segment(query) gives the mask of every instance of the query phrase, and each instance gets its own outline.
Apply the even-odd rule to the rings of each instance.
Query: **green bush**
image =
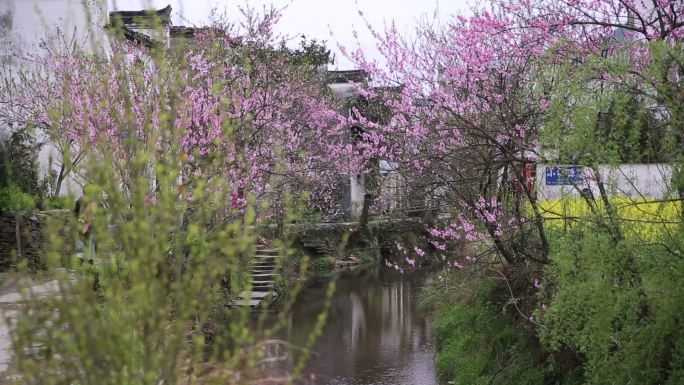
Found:
[[[315,260],[311,263],[311,269],[315,272],[326,272],[331,271],[334,267],[335,259],[331,257],[323,257]]]
[[[55,197],[49,197],[44,200],[43,205],[46,210],[57,209],[68,209],[70,210],[75,208],[75,202],[73,198],[69,196],[57,196]]]
[[[375,257],[371,254],[370,253],[362,252],[363,253],[359,253],[358,257],[366,264],[374,263],[377,261]]]
[[[14,125],[10,124],[10,136],[4,141],[0,143],[0,188],[16,188],[21,191],[37,195],[40,193],[37,161],[39,152],[42,144],[37,142],[35,133],[33,127],[25,125]]]
[[[159,384],[216,383],[219,376],[226,383],[251,382],[262,375],[259,364],[263,358],[262,350],[253,348],[265,335],[271,335],[282,326],[290,304],[268,317],[277,317],[276,325],[256,328],[250,323],[249,309],[233,310],[226,301],[245,288],[225,282],[226,277],[238,277],[245,268],[239,258],[254,252],[257,235],[250,232],[249,224],[253,223],[254,211],[250,207],[242,220],[216,222],[216,216],[228,201],[222,190],[201,187],[193,188],[193,201],[178,198],[178,152],[172,152],[157,161],[156,202],[151,203],[144,193],[149,190],[149,181],[143,177],[134,178],[125,191],[107,162],[89,162],[86,166],[91,176],[83,200],[91,236],[96,242],[96,255],[86,248],[83,258],[63,256],[63,245],[73,244],[82,237],[83,222],[51,223],[47,230],[46,271],[40,273],[56,281],[55,291],[37,294],[30,290],[22,291],[24,304],[18,311],[16,325],[11,336],[14,360],[10,371],[17,374],[16,384]],[[143,166],[132,170],[143,175],[150,168],[146,161],[151,158],[145,148],[136,148],[134,161]],[[307,356],[302,353],[294,361],[299,366]],[[16,285],[23,289],[29,281],[17,281]],[[291,292],[297,293],[303,284],[302,280]],[[325,318],[321,317],[316,327],[321,328]]]
[[[304,193],[303,196],[293,202],[292,217],[298,221],[306,223],[317,223],[321,221],[323,216],[321,212],[306,201],[310,198],[308,194]]]
[[[524,327],[530,323],[508,311],[511,307],[503,308],[507,301],[507,292],[497,285],[502,284],[473,272],[469,273],[443,273],[438,280],[433,281],[422,289],[420,307],[422,311],[429,311],[434,314],[437,351],[435,361],[439,374],[451,384],[458,385],[486,384],[515,385],[564,384],[577,384],[575,376],[569,375],[561,380],[558,369],[547,361],[532,328]]]
[[[554,351],[568,349],[581,353],[584,358],[582,365],[586,378],[586,384],[684,384],[684,334],[680,331],[684,322],[684,290],[681,283],[684,279],[684,260],[673,250],[682,250],[682,240],[675,233],[663,232],[659,243],[643,242],[638,239],[616,239],[609,233],[588,223],[575,225],[573,230],[555,237],[551,264],[547,270],[548,290],[543,297],[548,303],[548,310],[538,312],[545,327],[539,332],[547,348]]]
[[[230,215],[231,188],[219,156],[197,157],[201,165],[210,177],[199,176],[188,159],[188,151],[180,143],[186,132],[165,113],[160,113],[158,125],[147,119],[143,128],[132,118],[131,109],[126,109],[119,124],[126,143],[119,148],[106,141],[88,148],[78,167],[86,182],[80,220],[49,224],[45,230],[45,270],[36,273],[55,284],[47,291],[30,290],[31,281],[17,273],[15,284],[22,297],[12,329],[12,361],[8,370],[11,383],[50,385],[65,384],[222,384],[255,383],[271,374],[264,371],[271,356],[265,356],[276,343],[272,339],[287,323],[287,314],[304,280],[294,282],[290,297],[275,313],[267,310],[271,298],[264,302],[260,322],[255,323],[249,307],[233,308],[229,300],[245,289],[232,279],[245,273],[245,262],[256,250],[255,210],[251,202],[239,217]],[[129,108],[131,84],[143,86],[151,84],[138,67],[130,67],[125,57],[115,56],[112,60],[122,61],[123,70],[107,61],[96,61],[89,70],[94,79],[104,79],[103,73],[129,83],[110,94],[109,82],[93,82],[87,90],[109,102],[109,96]],[[178,67],[161,65],[152,80],[169,85],[163,90],[184,89],[187,68],[180,63]],[[2,197],[9,208],[35,206],[35,201],[8,189]],[[93,239],[95,247],[85,248],[82,256],[65,255],[64,248],[83,240],[86,228],[88,241]],[[298,356],[288,358],[295,379],[301,371],[308,353],[305,348]],[[226,128],[215,145],[230,147],[234,143],[233,132]],[[311,346],[325,321],[325,314],[319,314],[307,346]],[[68,96],[55,112],[56,116],[69,109]],[[67,200],[56,200],[48,204],[67,206]],[[168,96],[169,103],[185,101],[172,95]],[[225,120],[221,127],[234,127],[234,121]],[[102,111],[92,113],[110,113],[109,104],[105,103]],[[178,111],[180,104],[169,107],[169,111]],[[27,266],[24,262],[18,269],[25,273]]]
[[[0,188],[0,212],[17,211],[28,211],[36,209],[36,200],[32,195],[25,193],[16,188]]]
[[[479,293],[478,303],[473,306],[455,304],[439,311],[437,318],[436,328],[438,352],[436,359],[436,365],[441,375],[452,380],[452,384],[509,384],[534,385],[546,383],[544,365],[535,358],[536,351],[534,339],[508,321],[505,316],[487,306],[487,301],[491,291],[484,286]]]

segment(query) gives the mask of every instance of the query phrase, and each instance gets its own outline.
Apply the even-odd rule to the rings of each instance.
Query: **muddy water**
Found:
[[[306,383],[344,385],[364,385],[368,384],[383,385],[439,385],[434,364],[434,348],[429,321],[416,310],[418,292],[425,276],[425,272],[415,272],[402,275],[386,268],[372,268],[359,271],[347,271],[335,278],[336,290],[332,298],[327,321],[322,333],[312,347],[312,355],[303,373]],[[296,345],[305,346],[309,333],[325,303],[328,280],[322,280],[302,291],[289,317],[286,328],[282,334],[283,338]]]

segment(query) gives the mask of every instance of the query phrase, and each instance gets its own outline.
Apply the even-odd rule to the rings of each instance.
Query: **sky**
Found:
[[[360,44],[370,57],[380,59],[379,55],[362,19],[357,12],[361,10],[366,18],[374,25],[382,25],[393,20],[400,31],[411,34],[418,21],[425,19],[431,21],[436,18],[444,21],[454,14],[467,13],[473,0],[351,0],[249,0],[249,5],[258,8],[271,3],[279,8],[286,7],[281,20],[276,29],[279,33],[294,37],[292,45],[300,40],[298,36],[305,35],[310,39],[325,40],[335,55],[336,63],[331,69],[353,69],[353,64],[344,58],[336,47],[338,42],[347,47],[356,48],[356,43],[353,37],[353,30],[357,30]],[[238,5],[245,5],[247,0],[145,0],[109,0],[110,10],[134,10],[154,8],[159,9],[169,4],[173,7],[172,20],[174,25],[190,25],[201,26],[209,23],[211,11],[215,7],[220,11],[226,11],[228,16],[239,17]]]

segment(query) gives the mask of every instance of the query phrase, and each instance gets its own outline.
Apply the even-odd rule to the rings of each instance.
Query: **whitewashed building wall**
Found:
[[[80,0],[0,0],[0,63],[4,70],[0,76],[10,76],[17,80],[17,72],[31,69],[30,61],[25,60],[26,57],[40,55],[45,52],[39,45],[46,44],[55,47],[59,30],[70,42],[71,38],[88,50],[102,50],[106,45],[106,35],[103,27],[107,21],[107,10],[106,3],[95,0],[86,1]],[[40,173],[42,177],[47,173],[51,158],[53,162],[53,167],[57,172],[59,167],[55,162],[60,158],[54,146],[44,145],[39,155]],[[79,184],[73,177],[67,179],[62,186],[61,194],[73,193],[78,196],[82,193]],[[9,129],[0,123],[0,139],[5,140],[9,134]],[[40,136],[38,141],[45,141]]]
[[[365,181],[365,175],[361,174],[354,174],[349,176],[349,194],[348,196],[349,202],[345,202],[343,205],[349,204],[349,214],[350,219],[359,219],[362,213],[366,190]],[[335,97],[339,100],[346,100],[358,97],[358,91],[356,85],[349,83],[333,83],[328,85]],[[347,116],[350,113],[346,112]]]
[[[601,165],[599,171],[610,196],[623,196],[635,198],[642,198],[660,199],[672,197],[673,192],[669,190],[673,170],[671,165],[665,164],[623,164],[616,166]],[[564,197],[580,196],[578,190],[572,185],[548,185],[546,178],[546,171],[548,167],[554,167],[554,165],[537,165],[536,175],[538,199],[558,199]],[[599,197],[599,190],[596,182],[589,177],[585,177],[583,182],[576,183],[581,188],[587,188],[591,190],[595,197]]]

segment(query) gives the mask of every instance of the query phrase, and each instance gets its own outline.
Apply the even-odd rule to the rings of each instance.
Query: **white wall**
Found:
[[[665,164],[624,164],[617,166],[610,166],[604,165],[599,167],[599,171],[603,179],[609,194],[613,196],[625,196],[635,198],[639,197],[660,199],[667,198],[673,195],[668,191],[672,175],[672,166]],[[537,165],[537,189],[538,199],[557,199],[562,197],[579,196],[577,189],[571,185],[546,185],[546,168],[555,165]],[[590,178],[585,178],[585,182],[577,184],[582,188],[589,188],[595,196],[599,197],[599,191],[596,182]]]
[[[356,175],[352,175],[350,178],[350,203],[351,219],[359,219],[362,213],[365,197],[365,175],[361,174]]]
[[[56,47],[57,31],[61,31],[69,40],[72,38],[88,51],[106,49],[107,43],[103,27],[106,23],[108,15],[106,3],[95,0],[88,0],[85,6],[83,0],[0,0],[0,64],[10,71],[1,76],[11,76],[15,78],[18,71],[30,70],[30,62],[23,59],[28,56],[41,54],[45,51],[38,46],[43,43]],[[59,158],[54,146],[45,145],[39,155],[39,162],[41,166],[41,176],[46,174],[50,157],[55,161]],[[73,193],[77,195],[81,195],[81,189],[75,178],[71,178],[62,185],[61,194]],[[0,125],[0,140],[8,136],[7,128]],[[58,170],[57,164],[52,167]]]
[[[350,211],[349,213],[350,219],[359,219],[362,213],[366,190],[365,187],[365,175],[361,174],[352,174],[350,177],[350,186],[349,203]],[[358,89],[356,85],[348,83],[332,83],[327,85],[331,90],[335,98],[341,101],[347,101],[358,96]],[[349,110],[339,111],[348,117],[350,113]]]
[[[38,46],[43,41],[54,43],[54,37],[58,28],[67,36],[72,36],[78,41],[90,47],[94,44],[100,45],[104,39],[104,31],[103,27],[107,21],[107,12],[106,4],[93,0],[87,1],[85,6],[82,0],[0,0],[0,14],[11,20],[9,23],[10,27],[7,36],[3,38],[3,46],[0,46],[0,50],[13,49],[16,54],[36,53],[41,51]],[[88,16],[90,10],[90,21]]]

